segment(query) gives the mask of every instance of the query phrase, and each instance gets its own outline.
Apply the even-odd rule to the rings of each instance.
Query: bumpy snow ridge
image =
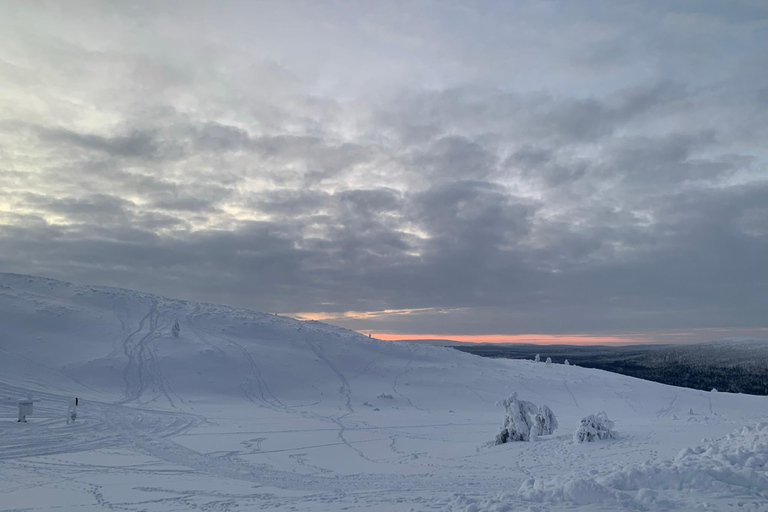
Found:
[[[509,512],[521,510],[538,511],[551,510],[551,506],[564,505],[571,510],[594,510],[595,506],[605,507],[609,510],[645,510],[652,511],[723,510],[718,503],[718,497],[740,495],[740,505],[745,510],[764,510],[768,500],[768,422],[743,428],[719,439],[704,442],[695,448],[683,450],[674,460],[630,466],[624,469],[605,472],[594,471],[591,475],[568,475],[551,478],[527,479],[516,493],[499,493],[493,496],[479,497],[457,494],[445,507],[452,512]],[[529,502],[529,507],[520,506],[520,499]]]
[[[569,502],[580,505],[600,504],[617,505],[640,509],[679,509],[692,503],[680,503],[666,497],[664,491],[696,491],[708,494],[737,494],[749,497],[748,501],[768,503],[768,422],[756,426],[746,427],[723,438],[706,442],[693,449],[684,449],[674,460],[657,463],[647,463],[588,477],[571,475],[546,479],[528,479],[520,487],[519,496],[534,502]]]

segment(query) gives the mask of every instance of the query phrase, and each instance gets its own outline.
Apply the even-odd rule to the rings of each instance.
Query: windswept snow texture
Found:
[[[768,510],[766,425],[768,398],[680,389],[581,367],[477,357],[447,348],[378,341],[335,327],[214,305],[180,301],[125,290],[75,285],[34,277],[0,274],[0,510],[147,510],[463,510]],[[495,404],[516,391],[522,400],[550,406],[561,427],[553,434],[532,442],[491,445],[505,410]],[[571,436],[581,417],[602,409],[617,423],[620,439],[573,445]],[[16,423],[17,401],[30,393],[36,402],[27,424]],[[68,405],[75,396],[80,399],[75,423],[67,424]]]

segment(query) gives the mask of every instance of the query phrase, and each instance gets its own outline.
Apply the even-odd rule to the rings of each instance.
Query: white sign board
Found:
[[[33,402],[29,401],[20,401],[19,404],[19,411],[22,415],[27,416],[29,416],[33,414]]]
[[[33,411],[33,404],[32,400],[23,400],[19,402],[19,413],[18,422],[26,422],[26,416],[32,415]]]

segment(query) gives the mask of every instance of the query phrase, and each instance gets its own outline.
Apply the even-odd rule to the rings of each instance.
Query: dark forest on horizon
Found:
[[[554,364],[563,364],[566,359],[572,364],[584,367],[599,369],[665,384],[707,391],[714,389],[721,392],[741,393],[757,395],[768,395],[768,351],[751,351],[735,347],[730,352],[699,345],[680,347],[664,345],[599,346],[466,344],[451,347],[461,351],[485,357],[533,360],[536,354],[540,354],[542,365],[548,356]]]

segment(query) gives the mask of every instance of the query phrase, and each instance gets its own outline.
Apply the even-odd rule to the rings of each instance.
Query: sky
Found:
[[[325,321],[384,338],[437,337],[498,341],[518,339],[621,341],[697,341],[735,335],[768,336],[768,4],[763,0],[693,1],[280,1],[249,2],[13,2],[0,2],[0,271],[40,275],[81,283],[108,285]]]

